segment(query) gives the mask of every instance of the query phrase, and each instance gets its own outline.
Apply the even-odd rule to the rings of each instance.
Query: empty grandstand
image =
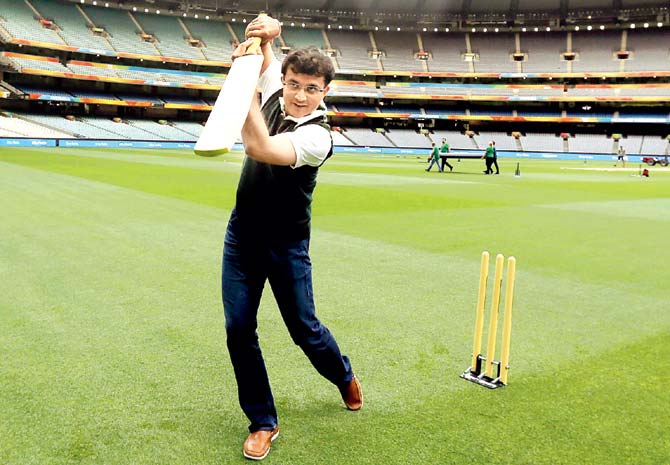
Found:
[[[292,48],[314,45],[332,55],[338,72],[327,96],[328,118],[342,130],[332,132],[336,144],[346,146],[427,148],[432,140],[447,136],[454,148],[480,150],[492,138],[500,151],[566,152],[610,154],[622,144],[630,154],[667,153],[667,126],[670,121],[670,47],[662,8],[656,21],[643,26],[611,22],[597,28],[574,24],[574,16],[549,26],[534,25],[527,15],[523,22],[485,23],[497,15],[511,14],[499,2],[488,12],[483,2],[469,2],[473,12],[470,25],[439,24],[439,12],[419,23],[409,20],[396,27],[384,27],[372,21],[348,25],[342,22],[316,21],[284,14],[282,35],[273,44],[279,58]],[[195,140],[225,78],[234,44],[243,38],[248,19],[228,13],[213,15],[175,10],[59,0],[0,0],[1,75],[0,108],[47,129],[34,134],[68,137],[151,140]],[[20,123],[3,128],[7,136],[21,137]],[[423,8],[447,8],[435,2],[424,2]],[[408,4],[402,5],[405,16],[416,14]],[[531,8],[530,3],[521,1],[517,8]]]

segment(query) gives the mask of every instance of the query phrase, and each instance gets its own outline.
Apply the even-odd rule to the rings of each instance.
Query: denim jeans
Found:
[[[247,235],[236,233],[235,228],[229,224],[225,239],[222,269],[222,293],[226,325],[227,344],[237,382],[240,406],[250,421],[249,431],[272,430],[277,424],[277,414],[257,333],[257,313],[265,281],[268,280],[283,319],[293,340],[303,351],[320,374],[341,389],[350,383],[353,375],[348,357],[342,355],[332,333],[317,319],[313,298],[310,257],[308,253],[309,239],[293,242],[276,243],[260,239],[248,239]]]

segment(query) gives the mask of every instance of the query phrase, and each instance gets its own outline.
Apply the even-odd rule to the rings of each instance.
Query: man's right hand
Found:
[[[260,15],[250,22],[246,29],[245,34],[247,38],[254,37],[261,37],[261,44],[264,44],[269,41],[273,40],[281,34],[281,26],[279,21],[267,15]]]

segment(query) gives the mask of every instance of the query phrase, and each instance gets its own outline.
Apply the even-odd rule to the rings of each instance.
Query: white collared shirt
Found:
[[[325,115],[326,111],[325,103],[321,101],[320,105],[314,112],[300,118],[296,118],[287,115],[284,119],[296,122],[298,126],[294,131],[286,133],[294,148],[296,155],[296,163],[291,167],[296,168],[305,165],[317,167],[323,163],[331,149],[331,137],[327,130],[321,126],[314,124],[304,126],[300,125],[319,116]],[[266,103],[268,99],[283,87],[281,80],[281,62],[274,60],[259,79],[259,86],[261,90],[261,107]],[[284,111],[284,99],[280,97],[281,110]]]

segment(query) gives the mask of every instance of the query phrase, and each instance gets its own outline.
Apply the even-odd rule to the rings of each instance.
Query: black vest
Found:
[[[280,166],[259,162],[246,155],[237,191],[236,204],[230,220],[242,235],[256,239],[266,239],[270,241],[297,241],[309,238],[310,232],[312,194],[316,185],[318,167],[304,166],[295,169],[288,166]],[[296,122],[286,119],[281,109],[279,98],[282,94],[281,89],[269,98],[261,110],[271,136],[277,134],[294,131],[298,126]],[[330,135],[330,129],[324,114],[299,125],[316,124],[325,128]],[[331,147],[326,159],[332,155],[333,145],[331,137]]]

